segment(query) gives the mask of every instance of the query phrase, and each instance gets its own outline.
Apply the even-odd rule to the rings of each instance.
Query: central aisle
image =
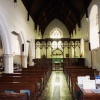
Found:
[[[63,71],[52,71],[51,77],[50,78],[44,91],[43,95],[43,99],[41,100],[71,100],[71,99],[68,87],[66,82],[65,75],[64,76]]]

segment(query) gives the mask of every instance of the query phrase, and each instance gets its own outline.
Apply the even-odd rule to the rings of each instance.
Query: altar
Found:
[[[63,59],[61,58],[57,59],[59,58],[56,58],[52,60],[52,70],[63,70]]]
[[[59,62],[55,62],[55,69],[59,69],[60,68],[60,64],[62,63]]]

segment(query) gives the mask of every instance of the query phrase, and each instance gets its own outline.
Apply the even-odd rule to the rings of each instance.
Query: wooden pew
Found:
[[[41,74],[38,74],[38,73],[37,74],[24,73],[23,75],[22,73],[11,73],[9,74],[9,73],[2,73],[3,80],[7,81],[5,79],[7,79],[9,82],[11,77],[13,80],[17,78],[17,80],[19,80],[19,82],[22,82],[22,81],[27,81],[27,82],[33,80],[34,82],[40,83],[41,86],[40,85],[41,89],[40,90],[43,90],[46,84],[46,77],[44,77],[44,75],[42,75],[42,73]],[[20,78],[22,77],[22,80],[21,79],[18,79],[18,76]],[[40,81],[38,81],[39,79]],[[8,78],[8,79],[7,79]],[[16,81],[16,80],[15,80]]]
[[[76,96],[75,91],[75,84],[77,81],[77,77],[72,77],[70,83],[71,81],[70,86],[70,92],[73,98]],[[95,79],[95,77],[91,75],[89,75],[90,77],[90,79]],[[82,75],[82,76],[86,76],[87,75]],[[81,76],[81,74],[79,75]]]
[[[100,93],[93,93],[91,89],[84,89],[77,84],[75,85],[76,89],[75,87],[76,91],[80,92],[79,93],[78,97],[79,96],[77,99],[80,100],[99,100],[100,98]]]
[[[77,79],[77,75],[78,76],[82,75],[80,76],[85,75],[90,75],[94,76],[95,74],[95,70],[89,69],[71,69],[73,70],[68,70],[67,75],[67,81],[68,85],[70,85],[71,77],[75,77],[75,75]]]
[[[67,79],[67,81],[69,77],[69,73],[72,73],[69,71],[74,71],[75,72],[78,68],[78,70],[83,69],[90,69],[92,68],[88,68],[83,66],[68,66],[64,68],[64,72]]]
[[[20,90],[29,90],[30,92],[30,99],[37,100],[38,100],[39,96],[38,98],[39,94],[37,86],[37,84],[32,82],[0,82],[0,92],[4,92],[6,90],[11,90],[15,92],[20,93]]]
[[[29,67],[27,68],[22,68],[22,71],[25,71],[23,72],[27,71],[27,72],[31,71],[35,71],[38,72],[36,71],[46,72],[48,77],[49,78],[51,74],[51,68],[43,67],[44,68],[33,67]]]
[[[47,78],[46,74],[45,74],[41,72],[37,72],[33,73],[2,73],[1,76],[4,77],[8,77],[21,76],[21,77],[28,76],[29,78],[42,77],[43,78],[43,82],[45,82],[42,84],[46,85],[48,79]]]
[[[0,83],[0,84],[3,83],[4,83],[4,85],[7,83],[11,83],[9,84],[15,83],[13,84],[18,83],[22,83],[20,84],[28,82],[29,83],[36,83],[38,85],[36,87],[40,87],[41,86],[42,88],[43,86],[42,90],[41,87],[40,90],[39,92],[39,88],[37,88],[38,92],[37,96],[38,94],[38,97],[40,93],[41,94],[45,86],[46,82],[47,84],[47,79],[49,78],[51,71],[51,70],[47,68],[43,69],[39,68],[28,68],[30,69],[26,68],[25,69],[25,70],[20,71],[22,70],[18,70],[14,71],[17,73],[10,74],[12,73],[8,74],[10,73],[6,74],[8,73],[3,73],[1,76],[3,77],[0,77],[0,81],[3,81],[1,82]],[[37,83],[41,84],[40,83],[42,82],[38,79],[41,79],[43,84],[41,85],[39,85]],[[48,73],[49,71],[49,75]],[[19,72],[21,73],[18,73]],[[18,87],[19,89],[19,86]]]
[[[69,89],[72,96],[73,98],[74,96],[74,91],[75,83],[77,82],[77,78],[79,76],[86,76],[87,74],[88,73],[83,73],[85,74],[79,73],[81,74],[77,74],[76,73],[77,77],[76,76],[71,77],[70,75]],[[91,78],[95,77],[94,76],[93,74],[89,73],[88,74],[90,77]]]
[[[66,69],[65,70],[65,74],[68,81],[69,79],[69,74],[72,73],[76,73],[74,72],[81,73],[82,72],[83,73],[87,71],[88,72],[92,72],[93,71],[95,75],[97,73],[96,69],[86,68],[81,67],[77,66],[79,67],[74,66],[73,67]]]
[[[17,77],[12,77],[8,78],[4,77],[0,77],[0,82],[33,82],[34,84],[34,81],[37,85],[38,89],[38,92],[39,90],[41,94],[42,92],[44,88],[43,89],[44,85],[43,87],[43,82],[42,78],[38,77],[32,78],[34,77],[30,78],[26,76],[27,77],[15,76]]]
[[[34,73],[38,74],[36,73],[41,74],[42,73],[44,75],[45,79],[45,84],[47,82],[51,74],[51,70],[48,69],[50,68],[32,68],[28,67],[30,68],[22,68],[22,70],[14,71],[16,73]]]
[[[0,100],[29,100],[27,94],[25,93],[0,93]]]
[[[24,73],[28,74],[26,73],[33,74],[40,74],[41,76],[41,73],[43,77],[44,76],[47,82],[50,76],[48,72],[46,71],[41,71],[29,70],[23,70],[21,71],[14,71],[15,73],[19,73],[26,74]]]
[[[77,81],[77,77],[80,76],[84,76],[89,75],[91,79],[92,78],[93,79],[95,75],[96,71],[96,69],[86,68],[88,67],[84,68],[86,67],[81,67],[77,66],[79,67],[75,66],[70,66],[72,67],[66,67],[65,69],[65,73],[67,78],[67,82],[69,87],[70,93],[71,91],[72,99],[75,95],[75,90],[74,92],[75,84]]]
[[[40,67],[42,66],[38,67],[36,66],[34,67],[22,68],[22,70],[29,70],[42,71],[52,71],[51,67],[45,66],[47,67],[44,66]]]

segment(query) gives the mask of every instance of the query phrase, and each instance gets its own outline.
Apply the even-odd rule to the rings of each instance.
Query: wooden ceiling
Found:
[[[35,23],[35,26],[36,28],[38,24],[39,26],[40,31],[41,29],[42,35],[43,35],[46,28],[50,22],[56,18],[62,22],[67,28],[70,34],[72,34],[76,27],[76,25],[77,23],[80,28],[81,26],[81,22],[80,22],[82,17],[85,13],[87,18],[88,17],[88,13],[87,9],[92,0],[22,0],[22,1],[26,8],[28,12],[28,19],[26,20],[29,20],[29,15],[30,15]]]

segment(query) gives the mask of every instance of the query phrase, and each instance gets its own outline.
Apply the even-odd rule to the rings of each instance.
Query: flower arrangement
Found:
[[[44,54],[43,53],[42,58],[46,58],[46,55]]]
[[[84,57],[83,56],[82,52],[80,55],[80,58]]]

